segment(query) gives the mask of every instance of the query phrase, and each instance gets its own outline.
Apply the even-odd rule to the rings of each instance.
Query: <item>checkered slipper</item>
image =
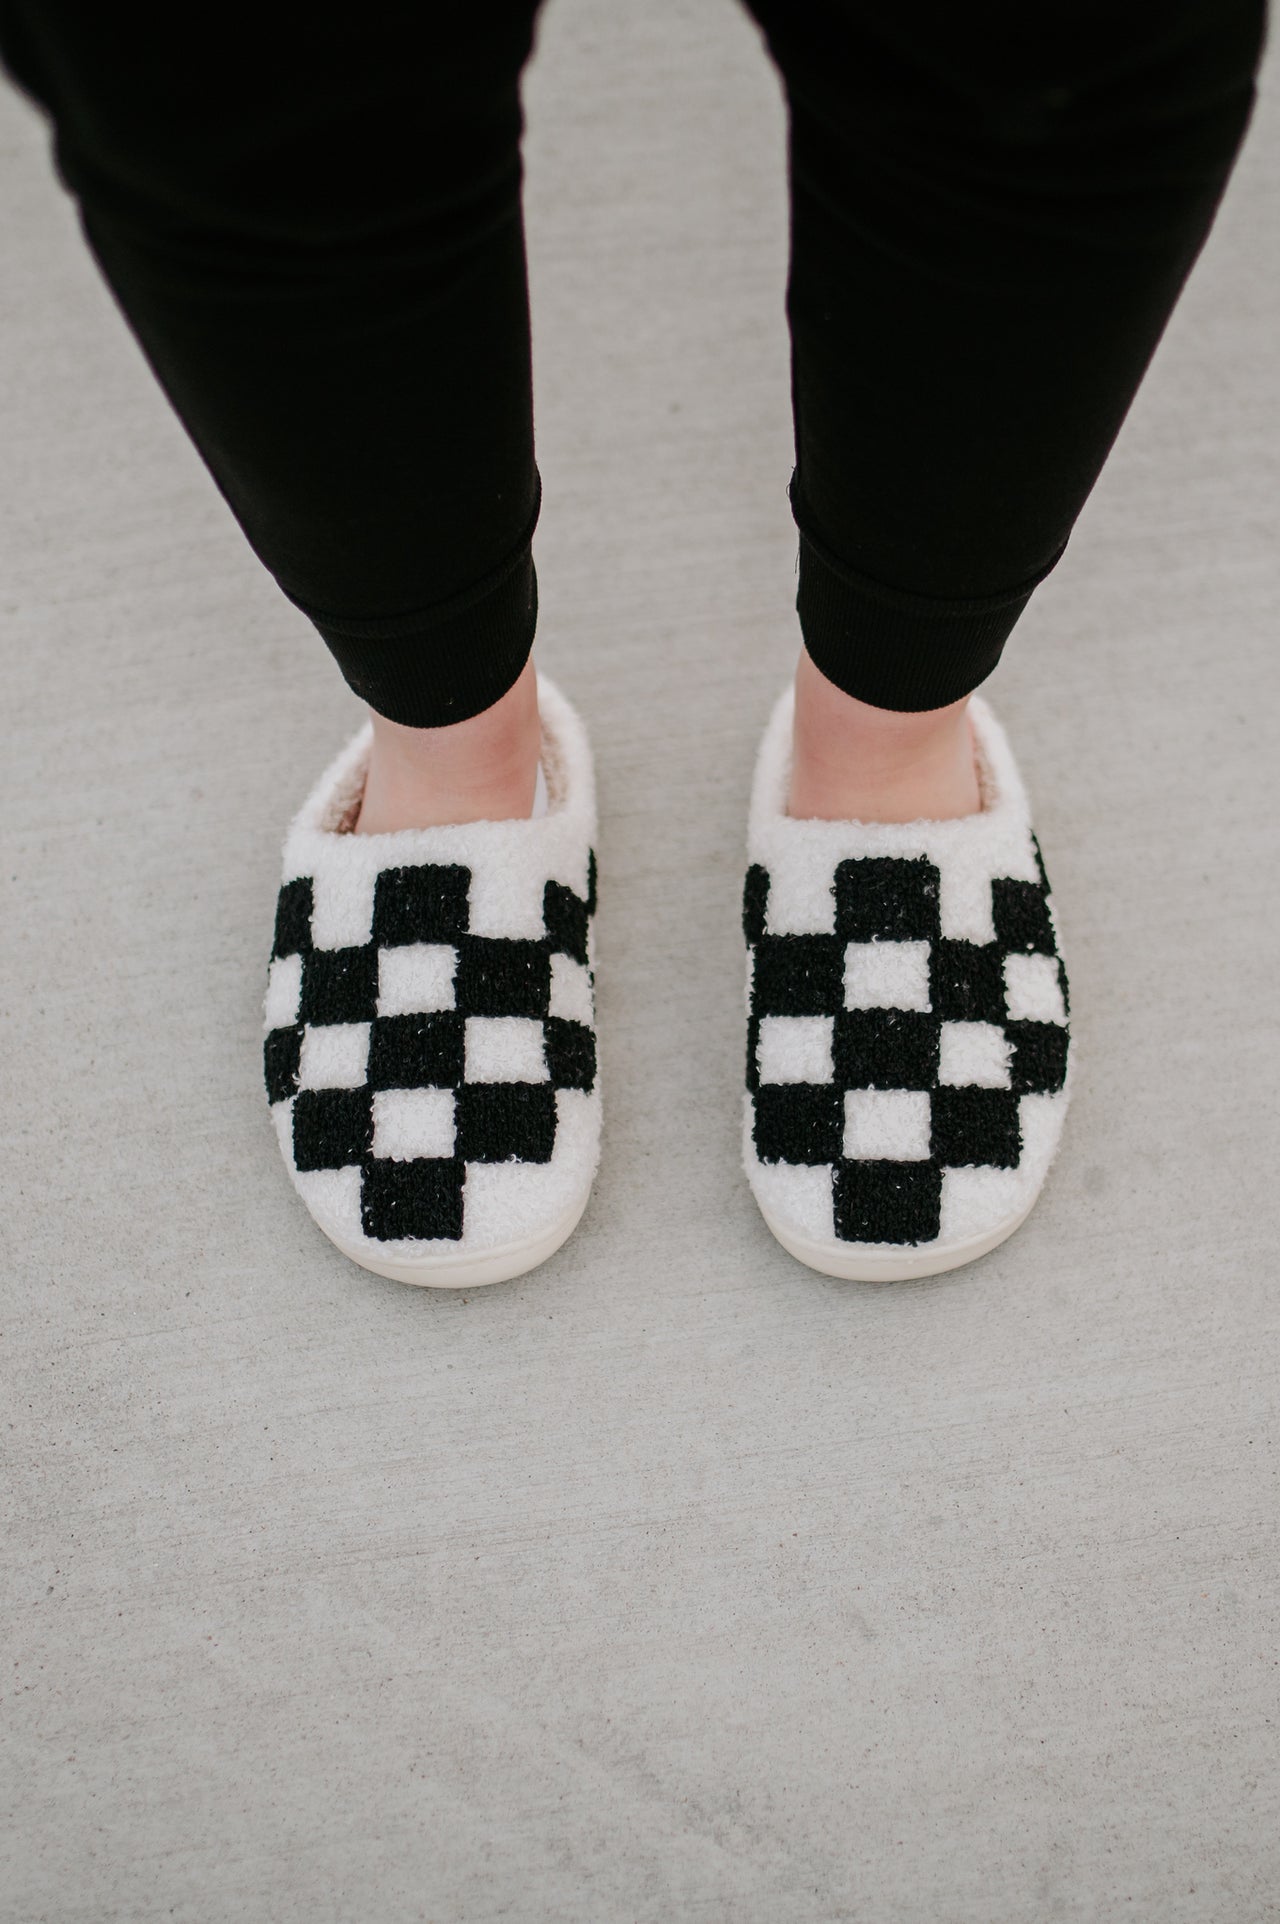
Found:
[[[316,1224],[347,1256],[381,1276],[431,1286],[473,1286],[518,1276],[549,1257],[570,1235],[586,1204],[598,1158],[601,1116],[594,1019],[595,799],[591,753],[582,720],[550,681],[537,680],[549,811],[539,817],[363,835],[348,832],[362,794],[372,729],[366,722],[322,776],[288,829],[264,1013],[266,1090],[286,1166]]]
[[[1019,772],[1005,735],[984,700],[971,700],[983,808],[974,817],[900,825],[791,819],[787,814],[794,696],[789,688],[775,708],[761,743],[752,793],[743,915],[748,952],[748,1036],[743,1162],[765,1222],[788,1251],[818,1271],[856,1281],[927,1276],[974,1260],[1012,1234],[1031,1210],[1057,1146],[1068,1101],[1067,987],[1047,881]]]

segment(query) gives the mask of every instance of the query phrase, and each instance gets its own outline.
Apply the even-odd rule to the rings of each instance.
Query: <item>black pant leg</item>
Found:
[[[77,199],[87,238],[134,333],[257,554],[325,637],[351,687],[385,715],[419,726],[459,720],[492,704],[519,676],[533,639],[537,594],[530,545],[540,499],[533,445],[529,328],[521,198],[519,77],[532,43],[538,0],[485,0],[477,5],[296,9],[233,4],[192,14],[82,0],[0,0],[0,46],[13,75],[52,116],[59,174]]]
[[[852,0],[748,0],[783,76],[788,101],[792,236],[788,292],[796,445],[791,501],[800,531],[798,610],[806,647],[824,673],[848,693],[885,709],[928,710],[964,696],[989,674],[1034,586],[1052,568],[1097,477],[1213,218],[1248,121],[1264,27],[1263,0],[1095,0],[1051,11],[1009,0],[869,6]]]

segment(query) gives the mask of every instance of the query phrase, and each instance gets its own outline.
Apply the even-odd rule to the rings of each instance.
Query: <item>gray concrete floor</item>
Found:
[[[920,1285],[841,1287],[794,1265],[763,1230],[738,1167],[743,809],[758,729],[795,652],[780,99],[751,27],[731,5],[553,0],[526,95],[543,519],[541,656],[589,717],[603,782],[601,986],[608,1143],[596,1196],[573,1242],[537,1275],[466,1299],[378,1282],[343,1261],[311,1228],[282,1172],[259,1088],[259,1009],[283,821],[357,714],[326,654],[252,560],[93,273],[25,102],[0,98],[3,227],[4,1047],[1,1063],[11,1559],[0,1912],[17,1920],[803,1921],[1250,1920],[1280,1917],[1276,1558],[1280,1199],[1276,1170],[1278,868],[1277,109],[1267,93],[1220,222],[1102,483],[990,687],[1031,781],[1074,974],[1081,1079],[1061,1158],[1025,1231],[978,1266]]]

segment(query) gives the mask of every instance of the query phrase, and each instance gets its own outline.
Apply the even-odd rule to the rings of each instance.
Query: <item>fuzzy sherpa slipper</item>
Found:
[[[601,1113],[594,1016],[595,798],[590,746],[581,719],[553,683],[538,677],[548,809],[539,817],[363,835],[349,832],[363,790],[372,730],[367,722],[324,773],[288,829],[264,1013],[266,1090],[287,1169],[317,1225],[347,1256],[380,1275],[430,1286],[472,1286],[516,1277],[549,1257],[572,1232],[585,1206],[598,1160]]]
[[[774,709],[761,743],[752,792],[743,916],[748,953],[744,1167],[765,1221],[785,1249],[816,1270],[855,1281],[927,1276],[974,1260],[1013,1233],[1036,1201],[1058,1142],[1068,1101],[1068,993],[1048,885],[1022,782],[1005,734],[981,697],[971,701],[982,807],[973,817],[899,825],[791,819],[787,814],[794,692],[789,687]]]

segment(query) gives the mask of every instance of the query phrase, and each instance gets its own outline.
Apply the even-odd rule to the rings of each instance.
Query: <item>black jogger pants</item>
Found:
[[[538,0],[291,10],[239,0],[191,16],[123,0],[0,0],[0,51],[12,75],[51,115],[59,175],[77,199],[88,241],[141,346],[257,554],[329,644],[351,688],[389,718],[435,726],[480,712],[515,682],[533,642],[537,593],[530,545],[538,512],[521,186],[519,77],[533,41]],[[1031,592],[1060,556],[1214,216],[1249,117],[1263,30],[1263,0],[1089,0],[1048,10],[1013,0],[890,5],[887,0],[750,0],[787,90],[791,203],[790,320],[796,457],[790,495],[800,534],[798,612],[807,651],[847,692],[881,707],[922,711],[962,697],[988,675]]]

